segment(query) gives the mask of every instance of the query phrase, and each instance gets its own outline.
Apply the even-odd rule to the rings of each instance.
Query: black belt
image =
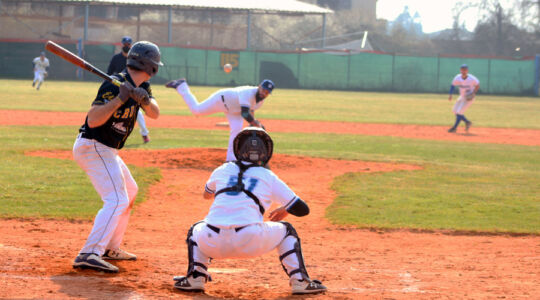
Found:
[[[208,224],[206,224],[207,227],[218,234],[219,234],[221,229],[212,225]],[[247,225],[243,226],[234,228],[235,231],[238,232],[243,229],[247,227],[249,225]]]

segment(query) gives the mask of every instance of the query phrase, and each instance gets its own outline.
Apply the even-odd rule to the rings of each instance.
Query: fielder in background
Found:
[[[39,90],[41,85],[44,81],[44,80],[47,75],[47,69],[49,66],[49,61],[45,56],[45,52],[41,52],[40,56],[33,59],[33,65],[34,77],[32,85],[33,88],[37,84],[36,90]]]
[[[263,104],[265,99],[270,95],[275,86],[271,80],[267,79],[263,80],[258,86],[243,86],[218,90],[207,99],[200,104],[191,92],[185,78],[169,81],[165,87],[174,88],[180,94],[189,108],[194,115],[206,115],[220,112],[224,112],[229,122],[230,132],[226,161],[232,161],[236,160],[233,150],[233,141],[236,136],[243,128],[243,121],[246,120],[250,126],[263,127],[262,123],[255,119],[255,110],[259,109]]]
[[[161,55],[158,47],[153,43],[142,41],[133,45],[128,54],[126,70],[113,76],[122,83],[120,87],[106,81],[100,87],[74,145],[73,150],[74,159],[88,175],[94,187],[103,200],[103,206],[96,216],[92,230],[85,244],[73,263],[73,268],[86,268],[109,272],[118,272],[118,268],[103,259],[118,260],[136,260],[136,256],[121,249],[120,248],[127,226],[131,211],[138,189],[137,185],[126,165],[118,154],[133,129],[138,110],[142,108],[150,118],[157,118],[160,112],[158,104],[152,95],[148,80],[158,72],[158,68],[163,65],[160,60]]]
[[[301,217],[309,214],[309,206],[301,199],[281,180],[270,170],[264,167],[271,159],[273,151],[273,142],[269,135],[260,127],[246,127],[234,138],[234,153],[239,161],[226,163],[214,170],[206,184],[203,195],[205,199],[215,198],[208,214],[204,220],[193,225],[188,232],[187,238],[188,256],[188,266],[187,275],[174,277],[174,288],[185,291],[204,291],[205,283],[211,279],[208,270],[210,259],[243,258],[255,257],[277,249],[282,266],[288,276],[293,294],[308,294],[326,291],[326,287],[319,281],[310,279],[305,266],[298,234],[290,223],[281,221],[289,214]],[[263,222],[263,214],[271,205],[273,201],[281,206],[269,214],[271,221]]]
[[[475,98],[476,94],[480,87],[478,79],[473,75],[468,73],[468,66],[464,63],[460,68],[460,74],[456,75],[453,80],[450,88],[448,101],[451,101],[453,92],[456,87],[458,87],[460,96],[453,107],[453,112],[456,116],[456,120],[454,126],[447,131],[453,133],[457,130],[459,123],[463,120],[465,123],[465,129],[467,133],[473,123],[465,117],[464,114],[467,109],[473,102]]]
[[[131,47],[132,42],[132,38],[128,36],[124,36],[121,41],[122,43],[122,51],[119,53],[113,56],[108,67],[107,72],[108,75],[112,75],[118,73],[120,73],[125,70],[128,53]],[[140,133],[142,137],[144,143],[148,143],[150,141],[149,136],[149,131],[146,126],[145,118],[141,110],[139,110],[137,116],[137,121],[139,125],[140,129]]]

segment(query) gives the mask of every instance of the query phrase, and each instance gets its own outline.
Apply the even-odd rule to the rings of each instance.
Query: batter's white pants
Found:
[[[94,253],[102,256],[107,249],[119,249],[128,224],[130,214],[138,189],[138,187],[129,170],[123,161],[118,155],[118,150],[107,146],[94,140],[78,137],[74,144],[73,151],[74,159],[88,175],[94,187],[100,196],[103,202],[103,207],[97,214],[95,218],[93,227],[84,246],[79,253]]]
[[[138,122],[140,129],[140,133],[142,136],[146,136],[149,134],[149,130],[147,129],[145,119],[141,109],[138,110],[137,121]]]
[[[234,228],[220,228],[219,234],[207,227],[205,222],[198,223],[193,229],[193,236],[191,237],[198,245],[193,249],[194,261],[202,263],[207,267],[210,263],[210,258],[215,259],[238,258],[249,258],[262,255],[276,249],[280,256],[290,250],[294,249],[294,245],[298,240],[292,236],[288,236],[284,239],[287,231],[286,227],[283,223],[267,221],[267,222],[249,225],[237,232]],[[300,267],[297,255],[289,255],[284,258],[282,262],[288,273]],[[205,274],[210,275],[207,271],[196,265],[195,270]],[[291,276],[293,278],[302,279],[301,273],[296,273]]]
[[[177,92],[181,95],[193,115],[207,115],[215,113],[224,112],[229,122],[230,132],[227,152],[226,161],[233,161],[237,159],[234,154],[233,143],[234,139],[238,133],[242,130],[243,126],[244,120],[240,113],[235,114],[229,113],[223,102],[220,93],[216,92],[200,104],[188,88],[187,82],[177,87]]]
[[[475,99],[474,97],[472,100],[467,101],[465,97],[461,96],[460,96],[456,102],[453,107],[453,113],[461,115],[463,115],[465,112]]]

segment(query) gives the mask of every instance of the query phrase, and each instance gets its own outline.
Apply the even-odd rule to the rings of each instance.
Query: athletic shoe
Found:
[[[206,277],[202,275],[196,277],[196,278],[191,275],[190,275],[186,277],[184,276],[176,276],[172,279],[175,281],[174,287],[180,290],[185,291],[200,292],[204,291],[204,286],[206,282]]]
[[[322,283],[321,281],[317,280],[304,279],[300,280],[293,278],[290,279],[290,284],[292,288],[292,293],[295,294],[311,294],[325,292],[327,289]]]
[[[171,88],[178,89],[176,88],[182,84],[182,83],[187,82],[185,78],[179,78],[181,79],[173,80],[172,80],[166,83],[165,86]]]
[[[92,253],[80,253],[76,258],[73,264],[73,268],[90,269],[112,273],[116,273],[120,270],[115,266],[105,261],[100,257],[96,254]]]
[[[451,128],[447,131],[450,133],[455,133],[456,132],[456,128]]]
[[[148,136],[144,135],[145,136],[142,136],[143,141],[145,144],[149,142],[150,142],[150,140]]]
[[[118,249],[114,250],[106,250],[105,254],[103,255],[103,259],[114,260],[136,260],[137,256],[126,251],[121,249]]]
[[[468,133],[470,128],[472,124],[472,122],[470,121],[468,122],[466,122],[466,126],[465,127],[466,132]]]

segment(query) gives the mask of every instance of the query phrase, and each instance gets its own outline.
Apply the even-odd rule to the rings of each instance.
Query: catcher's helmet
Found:
[[[255,127],[245,127],[235,138],[233,142],[233,149],[237,160],[241,161],[250,162],[262,166],[266,165],[272,157],[273,149],[273,141],[263,128]]]
[[[153,76],[158,72],[159,66],[163,66],[163,64],[160,60],[161,54],[158,46],[153,43],[146,41],[141,41],[134,44],[131,48],[128,53],[127,60],[127,66],[137,70],[144,71],[151,76]]]

